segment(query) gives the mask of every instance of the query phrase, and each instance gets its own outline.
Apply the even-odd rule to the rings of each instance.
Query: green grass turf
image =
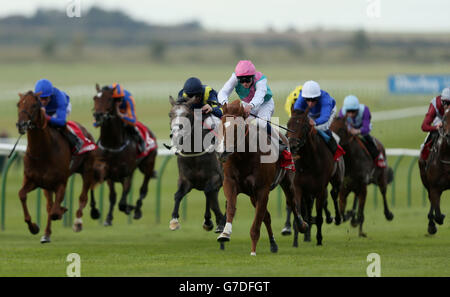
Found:
[[[52,244],[43,245],[38,242],[45,226],[45,201],[42,197],[41,233],[35,236],[28,233],[17,194],[22,180],[22,169],[13,167],[8,176],[6,211],[6,230],[0,233],[0,276],[64,276],[68,263],[64,261],[69,253],[75,252],[81,255],[81,276],[366,276],[366,256],[374,251],[381,256],[382,276],[449,276],[450,272],[448,256],[449,252],[450,231],[446,221],[435,236],[426,236],[428,203],[422,200],[422,186],[419,178],[417,164],[413,164],[412,181],[412,207],[407,206],[407,171],[412,158],[404,158],[396,174],[396,189],[395,206],[390,207],[395,216],[392,222],[385,221],[379,193],[376,205],[370,186],[366,207],[366,220],[364,228],[369,238],[359,238],[356,230],[346,223],[340,226],[325,225],[323,229],[324,247],[315,247],[315,226],[312,231],[312,243],[303,243],[296,249],[292,247],[292,238],[279,235],[284,222],[284,200],[280,213],[277,192],[271,195],[269,206],[272,216],[272,224],[280,250],[276,255],[270,253],[266,229],[262,227],[256,257],[249,257],[251,243],[249,234],[254,212],[247,196],[239,196],[231,243],[226,244],[226,251],[220,251],[216,239],[216,234],[206,232],[201,228],[205,202],[203,194],[195,190],[189,194],[185,218],[181,207],[181,229],[174,232],[169,231],[168,224],[170,219],[178,174],[175,160],[170,161],[163,179],[161,214],[161,224],[156,224],[155,207],[156,180],[151,180],[149,193],[144,203],[142,220],[129,223],[127,217],[116,209],[114,226],[107,228],[89,218],[89,206],[85,211],[83,232],[77,233],[63,227],[61,221],[53,222]],[[233,70],[233,65],[220,65],[216,67],[185,65],[159,65],[49,64],[38,63],[34,64],[5,64],[0,73],[0,98],[2,105],[0,112],[0,130],[5,129],[16,137],[17,92],[31,90],[36,80],[44,76],[53,80],[56,86],[68,91],[73,104],[71,119],[81,122],[97,137],[98,130],[93,130],[91,112],[95,81],[103,85],[118,80],[136,96],[138,118],[151,127],[159,139],[167,139],[169,131],[167,94],[175,95],[187,77],[195,74],[218,90]],[[427,73],[441,73],[446,65],[340,65],[315,67],[311,65],[263,66],[262,69],[269,77],[276,101],[276,116],[281,116],[281,124],[288,119],[283,110],[284,98],[295,85],[310,78],[316,79],[335,96],[340,105],[347,92],[355,93],[374,110],[382,110],[427,104],[431,96],[391,96],[385,92],[386,75],[394,72]],[[422,116],[374,123],[374,134],[388,147],[418,148],[426,135],[420,131]],[[32,192],[28,199],[32,218],[36,221],[36,194]],[[445,214],[450,208],[447,192],[442,197],[442,209]],[[134,183],[134,200],[142,177],[137,172]],[[77,177],[75,183],[75,198],[79,193],[81,179]],[[222,190],[219,198],[223,212],[225,199]],[[391,187],[388,187],[388,201],[392,206]],[[105,194],[103,210],[109,205]],[[157,170],[163,161],[160,156],[157,161]],[[389,157],[389,164],[393,165],[396,157]],[[330,211],[334,212],[330,198]]]

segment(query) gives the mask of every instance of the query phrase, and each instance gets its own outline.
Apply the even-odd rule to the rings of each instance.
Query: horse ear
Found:
[[[227,103],[224,103],[222,106],[223,115],[224,114],[228,112],[227,106]]]
[[[96,91],[99,92],[101,91],[100,87],[98,83],[97,82],[95,88],[96,86]]]
[[[35,96],[39,98],[42,93],[42,91],[39,91],[41,92],[35,93]]]
[[[169,96],[169,101],[172,106],[176,105],[175,104],[175,101],[172,96]]]
[[[24,95],[22,93],[18,93],[18,94],[20,98],[21,99],[22,99]]]
[[[195,104],[201,103],[200,102],[200,98],[196,96],[194,96],[194,97],[188,100],[186,104],[190,107]]]

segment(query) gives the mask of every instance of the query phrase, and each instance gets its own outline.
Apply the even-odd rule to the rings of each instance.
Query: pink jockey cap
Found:
[[[250,60],[243,60],[239,61],[235,69],[235,72],[236,76],[247,76],[254,75],[256,74],[256,70],[254,65],[253,64]]]

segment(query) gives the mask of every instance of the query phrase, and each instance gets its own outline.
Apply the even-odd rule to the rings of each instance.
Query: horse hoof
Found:
[[[304,220],[303,222],[300,228],[299,227],[299,232],[303,234],[306,233],[306,232],[308,229],[309,228],[308,223],[307,224]]]
[[[142,211],[140,210],[135,210],[134,215],[134,219],[137,220],[141,218],[142,216]]]
[[[435,216],[434,220],[437,224],[442,225],[444,221],[445,215],[441,214],[441,216]]]
[[[180,229],[180,225],[178,221],[179,220],[175,218],[171,220],[169,224],[169,226],[170,230],[174,231]]]
[[[40,242],[43,243],[49,243],[51,242],[50,237],[51,236],[43,235],[41,238]]]
[[[218,242],[226,242],[230,241],[230,234],[223,232],[222,232],[217,239]]]
[[[334,221],[336,226],[340,225],[342,221],[341,218],[342,217],[336,217]]]
[[[40,229],[38,225],[34,223],[32,223],[30,227],[29,225],[29,229],[30,233],[34,235],[39,233]]]
[[[119,210],[123,212],[128,215],[131,213],[131,212],[135,207],[131,205],[123,204],[119,204]]]
[[[104,223],[104,225],[105,227],[112,226],[112,221],[110,220],[106,220]]]
[[[215,229],[214,233],[222,233],[224,229],[224,225],[217,225],[216,229]]]
[[[326,223],[329,224],[333,223],[333,218],[331,217],[327,217],[326,219]]]
[[[99,209],[93,208],[90,213],[91,218],[95,220],[100,218],[100,212],[97,210]]]
[[[214,225],[210,220],[209,223],[205,222],[203,224],[203,229],[206,231],[211,231],[213,229]]]
[[[387,212],[389,213],[385,213],[385,216],[388,221],[392,221],[394,217],[393,213],[391,212]]]
[[[82,224],[80,223],[74,223],[73,227],[73,231],[75,232],[79,232],[82,231]]]
[[[270,251],[273,253],[277,253],[278,251],[278,247],[276,243],[272,244],[271,243]]]
[[[356,219],[352,219],[351,222],[351,226],[355,228],[356,227],[358,226],[358,223]]]
[[[59,220],[63,217],[61,215],[54,213],[55,214],[51,214],[50,218],[52,219],[50,220]]]
[[[291,227],[286,226],[282,229],[281,234],[284,236],[288,236],[292,234]]]
[[[430,235],[434,235],[437,231],[437,230],[436,226],[432,225],[429,225],[428,228],[428,232]]]
[[[251,252],[250,256],[251,255],[252,256],[256,256],[256,252]]]
[[[360,232],[359,235],[359,237],[363,237],[366,238],[367,236],[367,234],[363,232]]]

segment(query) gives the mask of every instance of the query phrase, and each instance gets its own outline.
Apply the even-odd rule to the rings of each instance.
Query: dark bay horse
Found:
[[[172,107],[169,114],[171,125],[171,138],[176,150],[178,170],[179,175],[178,180],[178,189],[174,196],[174,207],[169,227],[172,231],[180,228],[179,217],[179,206],[184,196],[194,188],[205,193],[206,204],[203,227],[206,231],[211,231],[214,225],[211,219],[211,214],[210,209],[212,209],[216,218],[216,233],[222,232],[225,223],[224,218],[219,206],[218,198],[218,194],[223,182],[223,169],[221,164],[217,158],[214,148],[208,151],[208,147],[202,148],[201,152],[195,152],[194,147],[194,110],[192,110],[191,105],[197,103],[198,98],[180,98],[175,102],[171,96],[169,100]],[[189,148],[190,152],[184,152],[182,142],[184,137],[188,137],[191,141]],[[204,140],[206,134],[210,132],[209,129],[204,129],[200,126],[202,129],[200,141]],[[183,129],[183,121],[189,121],[190,129]],[[201,120],[202,124],[204,124],[204,119]]]
[[[340,143],[346,152],[344,156],[345,166],[345,175],[344,184],[340,192],[339,199],[339,205],[341,214],[347,221],[351,216],[351,223],[353,227],[359,226],[359,236],[367,237],[362,228],[364,220],[364,209],[367,193],[367,186],[372,183],[378,186],[383,197],[384,213],[385,217],[389,221],[393,220],[393,215],[388,206],[386,196],[387,186],[393,179],[393,172],[390,167],[380,168],[375,165],[371,156],[360,138],[351,134],[347,128],[347,119],[336,117],[331,126],[331,130],[335,132],[340,138]],[[345,213],[347,197],[351,192],[355,193],[355,200],[352,211]],[[375,138],[374,139],[378,148],[385,157],[385,150],[380,141]],[[358,211],[356,215],[355,209],[358,201]]]
[[[96,159],[95,152],[89,152],[72,158],[71,150],[68,142],[60,131],[47,125],[44,108],[42,109],[38,98],[40,94],[35,94],[31,90],[24,95],[19,93],[17,128],[20,134],[27,134],[28,141],[27,150],[24,157],[24,174],[23,185],[19,192],[19,197],[22,203],[25,219],[31,233],[36,235],[39,231],[39,226],[33,223],[26,204],[27,194],[38,187],[42,188],[47,201],[47,208],[48,218],[45,233],[41,239],[42,243],[50,242],[51,228],[51,220],[60,220],[67,209],[61,206],[64,196],[68,177],[74,172],[81,173],[83,180],[83,188],[80,198],[80,206],[76,214],[77,218],[74,225],[74,231],[80,231],[82,226],[81,218],[83,209],[86,205],[88,190],[93,189],[96,184],[101,181],[102,173],[102,164]],[[78,124],[87,137],[93,138],[82,126]],[[55,202],[53,202],[53,194],[55,194]]]
[[[338,225],[341,219],[337,203],[338,196],[343,180],[345,170],[343,160],[335,162],[332,154],[325,142],[314,127],[310,125],[308,115],[309,107],[304,112],[295,110],[292,111],[292,115],[288,122],[288,128],[291,130],[287,134],[292,153],[294,155],[296,171],[295,175],[294,184],[296,191],[301,197],[302,214],[309,226],[307,231],[304,236],[304,241],[310,241],[311,224],[315,223],[317,227],[316,240],[317,238],[317,245],[322,245],[322,232],[321,228],[323,223],[322,210],[327,206],[327,186],[330,182],[332,186],[331,194],[336,212],[335,223]],[[312,218],[312,211],[314,200],[316,203],[316,217]],[[294,246],[298,246],[297,237],[299,232],[295,229]]]
[[[94,116],[96,124],[101,127],[98,145],[103,159],[106,163],[106,173],[105,178],[108,184],[110,191],[109,197],[110,201],[110,208],[104,224],[106,226],[112,225],[114,207],[116,202],[116,192],[113,183],[120,182],[123,187],[122,195],[119,204],[119,210],[127,214],[134,210],[134,219],[140,219],[142,216],[142,200],[146,197],[148,190],[148,184],[150,179],[156,176],[154,169],[157,150],[155,149],[146,156],[142,158],[138,158],[137,149],[138,144],[128,133],[124,124],[118,113],[116,106],[117,100],[112,97],[114,89],[105,85],[101,90],[98,84],[96,86],[97,94],[94,98]],[[139,192],[140,194],[135,207],[131,205],[127,204],[127,197],[131,187],[133,173],[137,167],[144,174],[144,179]],[[147,128],[152,138],[156,139],[154,134]],[[92,195],[93,204],[95,205],[94,197]]]
[[[445,215],[441,213],[440,204],[440,200],[442,193],[446,190],[450,189],[450,121],[449,110],[447,107],[442,122],[442,126],[439,130],[439,138],[435,143],[427,160],[419,159],[419,166],[421,179],[424,186],[427,190],[430,203],[430,210],[428,214],[428,221],[429,219],[428,230],[428,234],[435,234],[437,230],[435,223],[442,225],[444,221]]]
[[[250,149],[252,143],[256,143],[259,134],[264,133],[263,142],[268,138],[264,128],[256,133],[249,133],[250,129],[257,129],[253,125],[244,122],[245,114],[240,100],[236,100],[230,104],[224,105],[222,121],[223,127],[223,134],[219,136],[222,151],[220,155],[224,162],[224,191],[227,201],[226,224],[224,230],[218,238],[219,242],[229,241],[231,236],[233,219],[235,215],[237,195],[243,193],[249,196],[252,204],[256,210],[255,217],[250,232],[252,242],[251,255],[256,255],[256,246],[260,236],[260,229],[263,221],[268,232],[271,252],[275,253],[279,250],[274,238],[271,226],[271,217],[267,207],[269,193],[279,182],[285,194],[287,203],[295,213],[294,219],[296,226],[301,232],[305,232],[308,227],[300,214],[300,201],[293,184],[294,172],[280,168],[280,159],[276,158],[275,162],[262,162],[262,157],[270,155],[270,151],[262,152],[260,145],[254,150]],[[227,134],[235,137],[228,138]],[[241,125],[235,124],[241,121]],[[242,135],[238,140],[238,134]],[[244,148],[240,151],[239,147]]]

